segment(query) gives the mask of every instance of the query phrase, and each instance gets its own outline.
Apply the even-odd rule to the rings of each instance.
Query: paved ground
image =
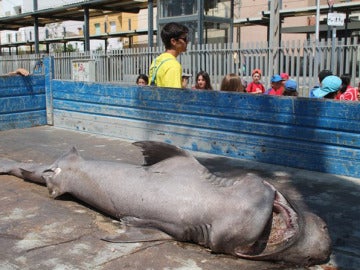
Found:
[[[0,175],[0,269],[142,269],[246,269],[297,269],[278,264],[243,260],[228,256],[212,254],[207,250],[196,245],[169,241],[146,243],[117,244],[101,241],[100,237],[112,235],[123,230],[121,224],[69,196],[64,196],[60,199],[54,200],[49,198],[47,190],[44,186],[24,181],[12,176]],[[251,171],[266,178],[291,198],[306,207],[310,208],[327,222],[334,246],[330,262],[325,265],[312,267],[309,269],[358,269],[360,262],[360,179],[342,177],[271,165],[244,161],[196,153],[197,159],[212,171],[220,175],[240,174]],[[35,128],[5,131],[0,131],[0,156],[25,162],[51,163],[73,145],[77,147],[83,157],[88,158],[108,160],[124,160],[135,163],[142,163],[141,153],[130,142],[108,137],[103,137],[45,126]]]

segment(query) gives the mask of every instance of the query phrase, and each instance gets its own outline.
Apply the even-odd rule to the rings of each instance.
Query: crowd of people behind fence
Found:
[[[135,82],[139,85],[148,85],[162,87],[191,89],[208,90],[213,90],[209,74],[205,71],[200,71],[196,74],[194,86],[189,86],[189,78],[193,75],[182,72],[182,66],[177,60],[177,56],[186,51],[189,40],[188,34],[189,30],[186,26],[176,23],[168,23],[163,28],[161,32],[161,38],[165,47],[165,51],[153,60],[149,70],[149,76],[141,73]],[[252,81],[248,83],[241,79],[239,75],[232,73],[225,75],[221,82],[220,90],[225,91],[242,92],[252,94],[259,94],[281,96],[298,96],[298,86],[296,81],[291,79],[287,73],[276,74],[271,77],[270,82],[271,87],[267,90],[261,82],[262,72],[259,68],[252,71]],[[350,85],[351,78],[347,73],[340,77],[333,74],[328,70],[323,70],[318,74],[319,85],[310,90],[309,97],[316,98],[325,98],[339,100],[359,100],[359,93],[358,89]]]

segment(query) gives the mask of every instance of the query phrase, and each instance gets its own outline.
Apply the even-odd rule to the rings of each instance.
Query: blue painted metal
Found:
[[[0,79],[0,130],[4,130],[18,128],[23,128],[37,126],[46,124],[45,103],[45,87],[44,76],[29,76],[25,77],[21,76],[2,76]]]
[[[0,130],[50,124],[60,127],[134,140],[157,140],[175,144],[187,149],[221,155],[336,174],[360,177],[360,102],[343,102],[302,98],[278,97],[225,92],[169,89],[160,89],[156,88],[53,80],[53,58],[44,59],[46,76],[8,76],[0,77]]]
[[[54,125],[61,127],[135,140],[151,139],[172,143],[188,149],[221,155],[330,173],[360,177],[360,104],[356,102],[340,102],[328,100],[317,100],[304,98],[278,97],[214,91],[185,90],[130,86],[126,87],[117,85],[52,80],[51,85],[53,93]]]

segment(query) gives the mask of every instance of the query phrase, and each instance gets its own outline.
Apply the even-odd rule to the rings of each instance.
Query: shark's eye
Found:
[[[58,175],[61,171],[61,167],[60,169],[59,167],[55,169],[54,174],[55,172],[54,176]]]

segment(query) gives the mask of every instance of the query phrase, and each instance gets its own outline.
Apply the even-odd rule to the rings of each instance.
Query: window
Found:
[[[163,18],[177,16],[192,15],[197,14],[197,1],[193,0],[162,0],[160,1],[159,14],[161,18]]]
[[[111,33],[115,33],[116,31],[116,22],[114,21],[110,21],[110,31]]]
[[[100,23],[96,23],[94,24],[95,28],[95,33],[96,35],[100,35],[101,33],[101,28]]]

